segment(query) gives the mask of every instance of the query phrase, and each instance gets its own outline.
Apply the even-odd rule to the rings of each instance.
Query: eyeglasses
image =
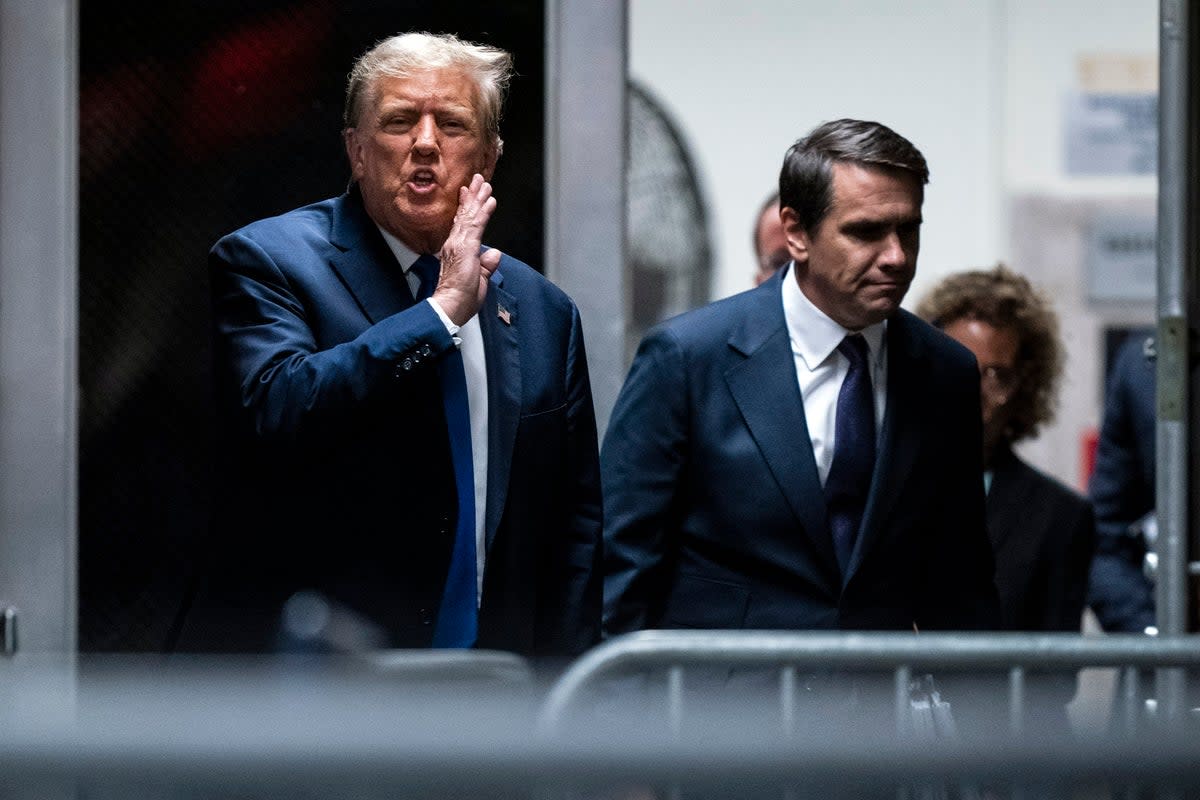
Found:
[[[981,378],[981,388],[985,391],[995,394],[1008,395],[1016,387],[1019,377],[1018,371],[1014,368],[1004,366],[988,365],[980,368]]]

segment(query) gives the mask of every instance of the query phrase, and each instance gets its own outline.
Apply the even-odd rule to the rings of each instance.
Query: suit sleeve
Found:
[[[320,350],[303,303],[286,276],[286,267],[254,240],[239,232],[218,241],[210,256],[217,347],[231,372],[240,405],[249,412],[258,435],[294,438],[310,426],[331,422],[358,409],[367,397],[384,386],[418,374],[455,345],[444,325],[428,303],[419,303],[372,326],[356,338],[327,349]],[[429,350],[414,363],[411,358],[427,345]],[[410,369],[402,368],[407,358]]]
[[[555,601],[541,605],[541,626],[550,630],[542,637],[551,641],[548,649],[557,654],[578,655],[600,639],[602,591],[602,517],[598,447],[595,416],[581,323],[577,309],[573,307],[567,357],[567,453],[564,468],[568,473],[567,486],[572,495],[569,499],[565,564],[552,564],[543,573],[554,585],[548,595]]]
[[[1108,390],[1094,472],[1089,484],[1089,496],[1095,509],[1097,542],[1091,569],[1088,602],[1106,632],[1141,632],[1155,622],[1153,588],[1142,572],[1141,561],[1144,550],[1140,541],[1130,533],[1130,527],[1154,508],[1153,486],[1148,484],[1141,468],[1142,456],[1139,449],[1148,443],[1139,441],[1136,394],[1141,391],[1153,391],[1153,386],[1139,385],[1139,375],[1150,381],[1138,341],[1132,341],[1120,352]]]
[[[604,632],[606,636],[642,629],[654,623],[668,589],[664,584],[664,567],[675,544],[670,515],[686,464],[688,416],[684,358],[680,346],[670,332],[661,329],[648,335],[641,345],[614,408],[601,457],[605,512]]]

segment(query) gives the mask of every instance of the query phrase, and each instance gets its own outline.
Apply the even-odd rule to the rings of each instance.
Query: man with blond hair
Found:
[[[303,639],[325,649],[380,647],[487,647],[534,655],[572,655],[598,636],[600,515],[595,423],[579,316],[571,299],[526,265],[481,243],[496,202],[489,182],[503,147],[497,126],[512,64],[507,52],[445,35],[410,33],[385,39],[359,58],[349,76],[342,135],[352,174],[344,195],[249,225],[221,239],[211,251],[218,376],[237,433],[239,473],[224,521],[228,536],[217,549],[183,639],[184,648],[261,651]]]

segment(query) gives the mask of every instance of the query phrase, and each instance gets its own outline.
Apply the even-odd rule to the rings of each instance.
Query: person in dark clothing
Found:
[[[1005,630],[1034,632],[1079,631],[1095,539],[1095,520],[1086,498],[1023,461],[1013,450],[1014,443],[1033,436],[1054,414],[1063,358],[1057,318],[1048,300],[1022,276],[1000,265],[993,269],[963,272],[947,277],[924,298],[917,312],[975,353],[980,372],[983,430],[983,479],[987,493],[987,525],[996,560],[996,581],[1001,603],[1001,627]],[[1063,707],[1074,693],[1074,680],[1046,680],[1038,683],[1044,694],[1038,712],[1057,717],[1057,723],[1065,730]]]

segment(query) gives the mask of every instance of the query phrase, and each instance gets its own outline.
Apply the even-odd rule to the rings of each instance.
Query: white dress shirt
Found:
[[[806,297],[795,278],[794,262],[782,282],[782,303],[808,429],[821,483],[825,484],[832,464],[836,435],[836,409],[839,392],[849,369],[849,361],[836,348],[851,332],[832,320]],[[887,366],[886,351],[886,320],[859,331],[868,344],[871,379],[875,403],[876,431],[878,443],[886,407]]]
[[[477,577],[477,603],[481,600],[485,560],[485,524],[487,493],[488,438],[488,403],[487,376],[484,345],[478,315],[474,316],[461,327],[454,324],[437,302],[431,298],[427,300],[439,317],[461,352],[466,380],[470,421],[475,497],[475,518]],[[403,269],[406,279],[414,297],[419,293],[420,277],[410,270],[419,255],[385,230],[378,228]]]

